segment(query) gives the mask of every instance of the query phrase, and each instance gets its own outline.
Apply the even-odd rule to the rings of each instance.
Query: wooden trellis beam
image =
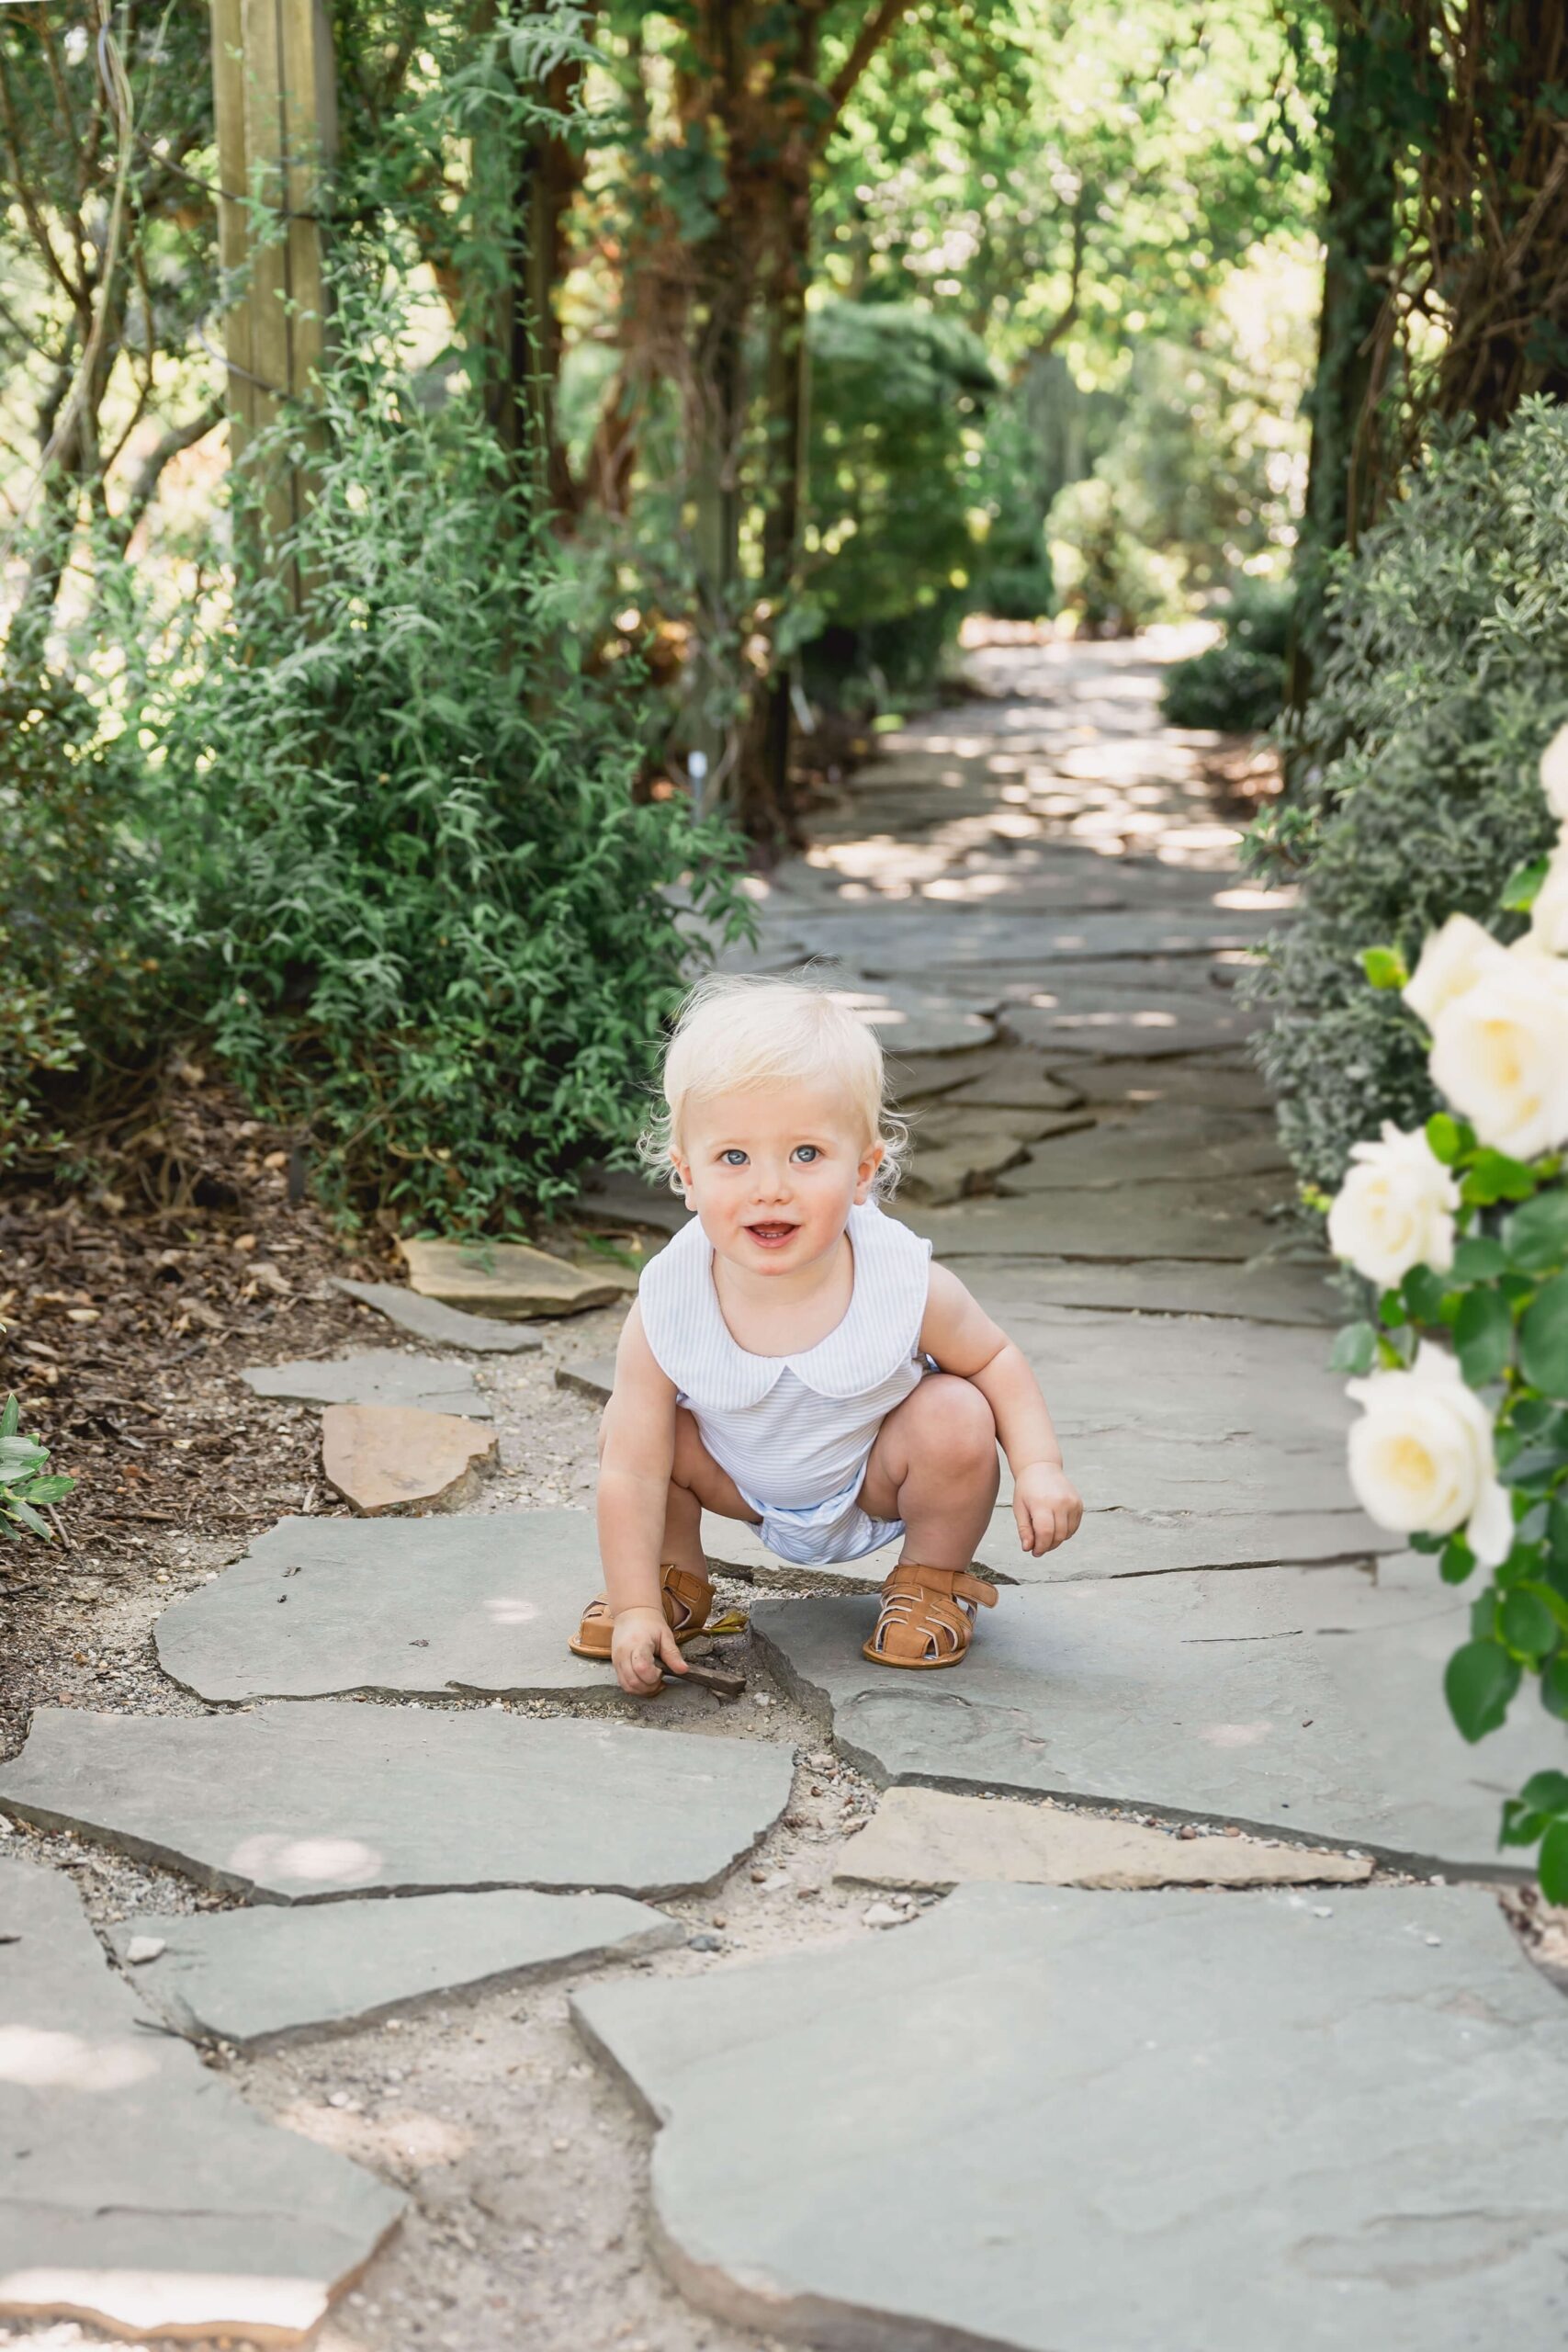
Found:
[[[233,458],[278,414],[284,401],[307,398],[327,345],[328,322],[320,205],[338,146],[334,62],[325,0],[211,0],[215,117],[219,153],[220,263],[238,288],[224,322]],[[269,530],[275,537],[298,521],[308,487],[303,469],[269,469],[265,498]]]

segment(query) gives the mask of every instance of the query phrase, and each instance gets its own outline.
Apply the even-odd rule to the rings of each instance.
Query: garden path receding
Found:
[[[1568,2088],[1568,2014],[1499,1903],[1495,1806],[1529,1767],[1527,1729],[1468,1751],[1442,1717],[1452,1598],[1351,1507],[1342,1464],[1347,1407],[1325,1361],[1335,1301],[1289,1203],[1236,983],[1278,910],[1246,884],[1193,739],[1160,724],[1157,686],[1179,631],[1127,644],[992,645],[972,656],[973,698],[889,735],[799,858],[757,887],[756,969],[825,957],[893,1054],[916,1152],[899,1212],[952,1261],[1037,1365],[1088,1507],[1083,1534],[1045,1564],[1020,1555],[1003,1499],[985,1551],[1004,1589],[959,1675],[880,1677],[859,1656],[879,1562],[802,1577],[724,1526],[708,1531],[733,1625],[707,1658],[748,1677],[737,1703],[689,1687],[639,1705],[563,1646],[593,1578],[592,1432],[621,1303],[529,1321],[538,1350],[496,1347],[482,1264],[464,1266],[461,1312],[383,1316],[409,1294],[357,1285],[359,1331],[336,1371],[256,1348],[252,1388],[281,1412],[384,1415],[415,1478],[421,1413],[480,1428],[500,1452],[438,1516],[349,1517],[320,1495],[146,1598],[147,1673],[112,1707],[62,1688],[0,1774],[0,2344],[56,2327],[288,2342],[319,2324],[323,2352],[888,2346],[888,2352],[1146,2352],[1151,2345],[1358,2352],[1563,2341],[1568,2216],[1551,2188]],[[660,1247],[672,1207],[616,1177],[592,1197],[600,1226]],[[889,1787],[939,1793],[894,1798],[857,1873],[858,1839]]]

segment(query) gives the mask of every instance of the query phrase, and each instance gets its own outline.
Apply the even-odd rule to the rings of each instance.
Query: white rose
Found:
[[[1531,926],[1527,937],[1553,956],[1568,956],[1568,836],[1564,837],[1551,855],[1543,880],[1531,909]]]
[[[1480,1565],[1495,1567],[1506,1555],[1514,1536],[1508,1496],[1496,1476],[1491,1417],[1482,1400],[1465,1385],[1455,1359],[1429,1342],[1422,1342],[1409,1370],[1382,1371],[1348,1384],[1348,1394],[1366,1409],[1348,1437],[1350,1483],[1363,1510],[1379,1524],[1391,1530],[1448,1535],[1461,1526]]]
[[[1468,916],[1454,914],[1425,939],[1415,972],[1402,991],[1404,1002],[1431,1028],[1444,1008],[1474,986],[1483,971],[1493,966],[1506,952],[1488,932]]]
[[[1472,1122],[1482,1142],[1525,1160],[1568,1141],[1568,965],[1537,954],[1502,955],[1462,996],[1447,1003],[1432,1023],[1431,1079],[1449,1102]]]
[[[1568,822],[1568,725],[1564,725],[1552,739],[1541,756],[1540,774],[1542,791],[1549,807],[1559,819]]]
[[[1460,1189],[1451,1172],[1435,1158],[1423,1132],[1403,1133],[1391,1122],[1383,1123],[1381,1141],[1361,1143],[1351,1150],[1352,1166],[1330,1209],[1327,1223],[1328,1241],[1337,1257],[1349,1261],[1359,1273],[1383,1289],[1395,1285],[1413,1266],[1424,1263],[1440,1272],[1452,1265],[1455,1213],[1460,1204]]]

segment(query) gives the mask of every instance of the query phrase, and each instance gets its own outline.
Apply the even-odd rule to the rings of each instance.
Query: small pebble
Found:
[[[1241,1832],[1238,1826],[1233,1824],[1226,1824],[1224,1832],[1226,1837],[1235,1838],[1240,1837]]]
[[[863,1924],[872,1928],[884,1928],[906,1923],[908,1914],[886,1903],[873,1904],[862,1916]]]
[[[140,1966],[155,1960],[163,1954],[167,1948],[165,1939],[154,1936],[136,1935],[130,1939],[125,1950],[125,1956],[130,1965]]]
[[[350,2109],[355,2104],[350,2094],[343,2090],[337,2090],[329,2094],[327,2103],[333,2108],[338,2109]]]
[[[752,1693],[753,1703],[761,1709],[771,1707],[773,1703],[772,1697],[766,1693],[759,1691]]]
[[[1313,1910],[1313,1916],[1321,1918],[1326,1918],[1333,1916],[1332,1906],[1325,1905],[1314,1905]]]
[[[785,1891],[793,1883],[788,1871],[778,1871],[763,1878],[761,1883],[761,1891],[764,1894],[772,1894]]]
[[[688,1948],[698,1951],[708,1952],[716,1951],[722,1949],[722,1939],[717,1934],[703,1931],[689,1937],[687,1940]]]
[[[1190,1823],[1184,1823],[1179,1828],[1177,1834],[1179,1838],[1184,1840],[1193,1840],[1200,1835],[1197,1826]]]
[[[1440,1947],[1441,1939],[1438,1936],[1429,1934],[1424,1939],[1428,1947]]]

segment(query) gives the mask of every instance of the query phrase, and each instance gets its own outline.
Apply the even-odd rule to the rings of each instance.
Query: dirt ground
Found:
[[[289,1204],[287,1141],[246,1118],[222,1090],[196,1076],[171,1084],[176,1136],[151,1147],[154,1183],[178,1169],[177,1199],[138,1198],[131,1187],[59,1201],[18,1187],[0,1201],[0,1386],[21,1396],[24,1425],[81,1484],[60,1511],[62,1543],[0,1545],[0,1755],[16,1753],[35,1703],[141,1713],[205,1711],[156,1667],[152,1626],[171,1600],[242,1554],[251,1537],[288,1512],[344,1511],[320,1478],[318,1411],[255,1398],[239,1377],[242,1365],[375,1345],[436,1352],[331,1287],[333,1274],[379,1278],[394,1272],[390,1246],[344,1253],[310,1203]],[[649,2121],[581,2049],[566,2013],[575,1975],[561,1973],[438,2003],[367,2030],[247,2054],[209,2053],[258,2109],[366,2163],[410,2193],[409,2215],[319,2337],[323,2352],[487,2351],[502,2344],[566,2352],[691,2352],[767,2341],[698,2314],[665,2283],[645,2244]],[[705,1943],[611,1967],[700,1973],[792,1944],[863,1933],[873,1893],[831,1885],[833,1860],[873,1806],[873,1792],[822,1746],[821,1733],[751,1668],[747,1698],[731,1709],[694,1690],[660,1699],[693,1731],[791,1743],[800,1758],[789,1813],[716,1892],[664,1906]],[[491,1396],[502,1464],[467,1509],[589,1506],[598,1410],[554,1380],[558,1363],[611,1352],[624,1309],[615,1306],[538,1326],[539,1353],[461,1359]],[[221,1906],[178,1877],[56,1836],[0,1824],[0,1845],[68,1871],[100,1930],[138,1911]],[[0,2325],[0,2346],[65,2346],[109,2340],[73,2322]]]

